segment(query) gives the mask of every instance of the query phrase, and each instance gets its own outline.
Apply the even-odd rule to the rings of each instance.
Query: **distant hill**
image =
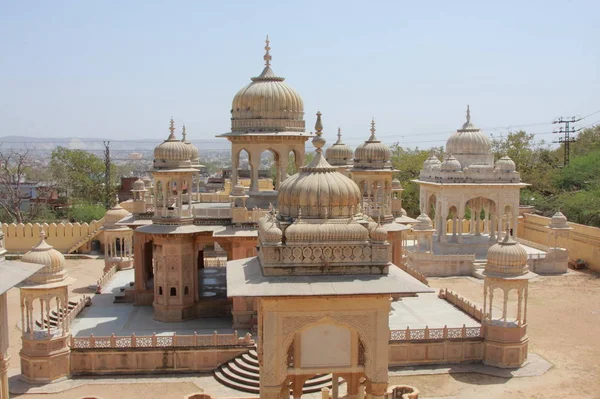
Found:
[[[73,149],[80,149],[88,151],[100,151],[104,150],[103,140],[110,140],[110,147],[111,151],[127,152],[142,152],[151,151],[162,141],[158,139],[122,140],[117,140],[101,138],[86,138],[68,137],[64,138],[42,137],[8,136],[0,137],[0,148],[22,149],[27,148],[38,151],[52,151],[56,146],[61,146]],[[200,152],[230,150],[230,144],[227,139],[196,139],[189,140],[199,148]]]

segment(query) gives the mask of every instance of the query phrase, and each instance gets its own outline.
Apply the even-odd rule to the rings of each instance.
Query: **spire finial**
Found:
[[[372,117],[371,126],[371,130],[370,128],[371,135],[369,139],[369,141],[373,141],[376,140],[375,133],[376,132],[375,123],[374,117]]]
[[[470,115],[470,107],[471,106],[467,105],[466,116],[466,122],[469,123],[470,123],[471,116]]]
[[[337,136],[337,142],[334,144],[340,144],[342,143],[341,138],[341,129],[342,128],[338,127]]]
[[[182,129],[182,140],[180,141],[185,142],[186,140],[186,128],[185,124],[183,124]]]
[[[44,241],[46,237],[46,235],[45,230],[41,229],[40,234],[41,241]]]
[[[321,137],[323,128],[322,124],[321,115],[322,115],[319,110],[316,114],[317,118],[315,125],[316,135],[313,139],[312,142],[315,148],[317,153],[321,153],[322,151],[322,147],[325,145],[326,141]]]
[[[170,122],[170,128],[169,126],[170,134],[168,140],[174,140],[175,138],[175,123],[173,117],[171,117]]]
[[[268,68],[270,65],[270,63],[272,58],[270,54],[270,48],[271,50],[269,37],[267,34],[265,42],[266,44],[264,48],[265,48],[266,52],[264,56],[265,64]]]

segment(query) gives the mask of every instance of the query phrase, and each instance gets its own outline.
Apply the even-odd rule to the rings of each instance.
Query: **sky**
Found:
[[[600,121],[600,83],[600,1],[546,1],[232,1],[60,1],[0,1],[0,136],[65,137],[162,140],[167,137],[170,116],[174,117],[178,130],[185,122],[190,140],[199,141],[229,131],[231,102],[236,92],[262,71],[265,34],[270,35],[273,71],[299,92],[304,101],[307,128],[313,130],[316,111],[322,111],[325,137],[331,145],[340,126],[346,143],[354,147],[369,137],[370,119],[375,117],[378,137],[384,142],[424,148],[442,144],[464,122],[466,105],[470,103],[472,122],[494,137],[522,128],[546,141],[556,139],[551,121],[560,116],[589,116],[577,124],[581,127]]]

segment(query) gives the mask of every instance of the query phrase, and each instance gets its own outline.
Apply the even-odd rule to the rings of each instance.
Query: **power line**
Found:
[[[570,143],[577,140],[569,135],[576,133],[581,129],[574,130],[576,129],[570,125],[582,120],[582,118],[574,116],[572,117],[565,117],[567,118],[560,117],[553,121],[554,125],[555,124],[565,125],[561,127],[553,133],[563,134],[563,136],[553,143],[562,143],[564,146],[564,156],[563,165],[566,167],[569,163],[570,147]]]

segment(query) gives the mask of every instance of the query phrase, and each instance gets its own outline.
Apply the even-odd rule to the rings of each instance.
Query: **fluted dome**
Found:
[[[191,163],[192,151],[189,145],[177,139],[174,132],[175,128],[173,119],[170,120],[170,133],[169,137],[154,149],[154,169],[160,169],[173,168],[190,167]]]
[[[116,198],[116,204],[105,213],[104,218],[104,228],[109,228],[114,227],[116,223],[122,219],[130,214],[130,212],[120,206],[118,195]]]
[[[268,37],[265,48],[265,67],[260,75],[251,79],[251,83],[241,89],[234,97],[231,110],[232,132],[305,132],[303,101],[299,94],[291,87],[284,82],[285,78],[276,76],[270,66],[271,57]]]
[[[349,222],[346,220],[330,220],[326,223],[316,220],[306,220],[298,217],[295,222],[288,227],[285,232],[286,241],[290,243],[301,242],[349,241],[366,241],[369,237],[369,232],[364,226],[352,220]]]
[[[371,239],[376,242],[385,242],[387,239],[387,232],[379,222],[376,227],[372,230],[371,229],[370,235]]]
[[[261,226],[259,228],[263,242],[272,244],[276,244],[281,243],[283,234],[281,229],[277,225],[274,217],[268,217],[268,220]]]
[[[566,217],[562,212],[558,211],[552,216],[550,223],[548,227],[552,229],[570,229],[572,228],[568,225],[568,221]]]
[[[146,189],[145,184],[143,180],[139,178],[139,179],[134,182],[133,185],[132,191],[145,191]]]
[[[515,163],[511,158],[507,156],[504,156],[498,160],[495,165],[495,169],[501,172],[512,172],[516,171],[516,167]]]
[[[452,155],[449,155],[441,164],[441,171],[448,172],[456,172],[461,170],[461,165],[459,161]]]
[[[286,179],[280,186],[278,198],[279,213],[283,217],[296,217],[300,214],[308,218],[348,218],[358,211],[361,195],[359,188],[355,182],[341,173],[327,162],[321,151],[326,141],[321,137],[322,131],[321,114],[317,113],[317,135],[312,141],[317,150],[313,161],[309,164],[300,168],[299,172]]]
[[[146,177],[142,179],[144,183],[145,187],[146,188],[148,189],[153,187],[153,183],[151,178],[150,177]]]
[[[183,125],[182,132],[182,139],[181,141],[187,145],[188,145],[188,149],[190,153],[190,159],[192,167],[199,167],[200,163],[199,160],[200,156],[199,153],[199,149],[193,144],[187,140],[186,135],[187,137],[186,129],[185,125]]]
[[[423,167],[425,169],[431,169],[437,167],[438,167],[441,165],[441,161],[434,155],[432,155],[424,162]]]
[[[448,140],[446,144],[446,153],[452,153],[464,166],[468,166],[472,163],[479,161],[489,164],[493,164],[493,156],[491,152],[491,143],[488,137],[478,128],[471,122],[470,115],[470,110],[467,106],[467,117],[466,121],[461,128],[456,131]]]
[[[35,246],[20,259],[24,262],[44,265],[44,267],[27,279],[26,283],[35,284],[46,284],[55,283],[63,281],[67,278],[67,274],[64,268],[65,258],[63,254],[56,250],[50,245],[45,242],[45,233],[42,229],[40,242]]]
[[[425,213],[422,213],[416,218],[417,222],[412,228],[416,231],[430,230],[433,228],[432,221],[429,216]]]
[[[485,273],[493,277],[495,275],[499,276],[514,277],[526,274],[529,270],[527,264],[528,257],[527,252],[519,243],[512,239],[508,231],[505,238],[500,242],[489,248],[487,256],[487,263],[485,267]]]
[[[389,148],[375,137],[375,123],[373,119],[371,125],[371,134],[368,140],[358,146],[355,151],[354,156],[354,166],[360,168],[367,168],[378,169],[391,168],[391,152]]]
[[[341,137],[341,129],[338,128],[338,138],[336,142],[330,147],[326,149],[326,159],[331,165],[336,166],[340,166],[351,165],[353,161],[353,152],[351,148],[342,142]]]

